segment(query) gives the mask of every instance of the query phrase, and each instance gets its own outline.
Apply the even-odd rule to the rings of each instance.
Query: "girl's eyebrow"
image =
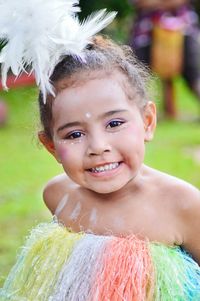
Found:
[[[118,109],[120,110],[115,110],[109,111],[105,113],[103,113],[103,114],[99,116],[99,119],[106,117],[112,116],[113,115],[119,113],[127,112],[127,110],[123,109]]]
[[[73,122],[67,123],[59,127],[58,126],[57,133],[63,130],[64,129],[72,127],[79,126],[81,125],[81,122],[75,121]]]
[[[63,130],[64,129],[72,127],[81,126],[83,123],[79,121],[73,121],[75,122],[70,122],[63,125],[59,127],[58,126],[57,133]],[[98,118],[99,119],[100,119],[111,116],[115,114],[120,113],[127,112],[127,110],[121,109],[117,110],[115,110],[109,111],[100,115]]]

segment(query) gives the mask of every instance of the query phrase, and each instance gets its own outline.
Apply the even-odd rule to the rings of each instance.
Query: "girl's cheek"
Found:
[[[68,158],[68,150],[66,149],[66,145],[59,144],[57,147],[57,153],[58,157],[62,163],[64,161]]]
[[[138,125],[130,125],[127,129],[127,134],[131,135],[129,134],[136,136],[136,137],[141,135],[143,131],[143,128],[141,127],[136,126]]]

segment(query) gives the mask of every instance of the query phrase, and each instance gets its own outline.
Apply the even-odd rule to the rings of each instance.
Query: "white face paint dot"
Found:
[[[91,113],[88,112],[85,114],[86,118],[91,118]]]

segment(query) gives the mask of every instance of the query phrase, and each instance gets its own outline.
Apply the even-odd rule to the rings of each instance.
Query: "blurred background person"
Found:
[[[136,15],[130,37],[130,44],[134,50],[138,58],[143,62],[151,67],[160,77],[166,81],[172,80],[176,75],[182,75],[188,85],[200,100],[200,77],[199,24],[198,16],[194,8],[194,2],[186,0],[130,0],[136,9]]]
[[[8,108],[4,100],[0,99],[0,127],[5,125],[7,121],[8,115]]]

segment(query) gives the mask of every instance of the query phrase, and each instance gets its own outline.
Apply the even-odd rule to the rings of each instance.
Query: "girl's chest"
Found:
[[[103,206],[94,205],[90,207],[80,203],[77,203],[74,207],[69,210],[69,208],[64,210],[61,218],[64,222],[66,226],[71,228],[75,232],[83,231],[88,233],[92,233],[100,235],[104,235],[127,236],[133,234],[142,238],[146,238],[151,241],[155,241],[170,245],[181,245],[182,241],[181,234],[180,236],[177,220],[175,214],[168,208],[164,208],[157,206],[154,207],[149,204],[145,203],[139,206],[135,205],[123,206]]]

